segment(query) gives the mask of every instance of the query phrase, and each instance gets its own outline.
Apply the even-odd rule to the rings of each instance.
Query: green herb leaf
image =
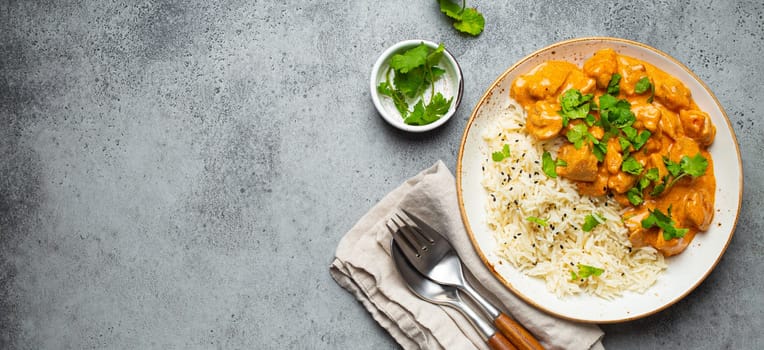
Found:
[[[427,61],[427,57],[430,49],[423,43],[401,54],[396,54],[391,58],[390,65],[393,69],[402,73],[406,73],[413,69],[424,65]]]
[[[643,167],[633,156],[629,156],[624,159],[622,163],[621,170],[627,173],[634,175],[639,175],[643,171]]]
[[[455,21],[453,26],[460,31],[475,36],[479,35],[483,31],[485,23],[485,19],[483,15],[474,8],[469,8],[463,7],[449,0],[438,0],[441,12]]]
[[[533,216],[529,216],[525,219],[528,221],[539,225],[544,227],[548,226],[548,224],[547,220],[541,219],[537,217]]]
[[[680,160],[679,164],[682,171],[694,177],[698,177],[704,175],[707,169],[708,165],[707,159],[703,157],[699,152],[693,157],[683,156]]]
[[[644,146],[651,135],[652,135],[650,131],[644,129],[641,133],[632,140],[635,151],[641,149],[643,145]]]
[[[644,178],[645,178],[651,181],[657,181],[659,178],[659,170],[656,168],[651,168],[645,173]]]
[[[560,96],[561,110],[557,113],[563,117],[563,125],[566,126],[570,120],[577,119],[586,119],[591,109],[591,103],[594,96],[590,94],[583,95],[578,89],[568,89]]]
[[[582,226],[582,230],[585,232],[589,232],[595,227],[600,224],[604,223],[607,220],[601,216],[596,213],[592,213],[592,214],[586,216],[584,224]]]
[[[585,279],[592,276],[600,276],[604,271],[604,269],[591,266],[582,264],[577,264],[578,271],[577,275],[575,272],[571,271],[571,279],[575,280],[578,279]]]
[[[462,8],[460,5],[449,0],[438,0],[441,12],[450,18],[457,20],[461,19],[461,14]]]
[[[420,99],[414,107],[412,112],[404,119],[404,124],[415,125],[426,125],[425,116],[426,111],[424,105],[423,100]]]
[[[589,135],[588,128],[585,123],[579,123],[572,127],[566,134],[567,139],[574,144],[575,149],[580,149],[583,145],[584,141],[586,141]]]
[[[455,22],[454,27],[458,30],[465,33],[475,36],[479,35],[483,31],[485,24],[485,19],[482,14],[473,8],[465,8],[462,13],[461,20]]]
[[[658,208],[651,211],[649,216],[641,221],[642,227],[648,229],[656,226],[663,230],[663,238],[667,241],[676,238],[681,238],[688,232],[688,228],[679,228],[675,227],[675,223],[671,218],[671,208],[669,207],[667,215],[662,213]]]
[[[547,176],[551,178],[555,178],[557,177],[556,168],[556,164],[551,155],[549,152],[544,152],[542,156],[542,169],[543,171]]]
[[[649,77],[643,77],[636,83],[635,88],[635,93],[640,94],[641,94],[649,90],[652,84],[648,78]]]
[[[633,187],[627,191],[626,194],[627,198],[632,205],[637,206],[641,205],[644,201],[642,193],[637,187]]]
[[[621,79],[621,75],[618,73],[614,73],[611,77],[610,81],[607,87],[607,94],[614,95],[612,96],[616,96],[619,94],[620,90],[619,83]]]
[[[505,144],[502,149],[501,151],[495,152],[492,153],[492,160],[495,162],[499,162],[509,157],[510,157],[510,149],[508,144]]]

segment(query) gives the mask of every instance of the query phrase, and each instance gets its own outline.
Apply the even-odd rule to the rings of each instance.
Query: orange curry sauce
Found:
[[[583,94],[593,94],[595,103],[599,106],[599,98],[605,93],[613,75],[620,74],[620,90],[616,99],[627,99],[637,120],[631,126],[640,132],[647,130],[652,134],[642,148],[630,154],[646,169],[657,168],[661,179],[668,174],[664,157],[678,163],[683,156],[693,157],[699,153],[709,161],[706,172],[700,177],[685,176],[654,198],[650,193],[654,185],[644,191],[644,202],[635,207],[627,198],[626,192],[636,184],[640,176],[622,172],[623,153],[616,136],[607,139],[607,150],[601,162],[592,153],[592,144],[588,142],[578,149],[568,142],[558,150],[557,158],[565,161],[568,166],[556,166],[559,175],[576,183],[580,193],[592,196],[612,194],[618,202],[629,208],[624,214],[624,222],[629,231],[629,239],[635,247],[651,245],[666,256],[678,254],[687,247],[697,232],[707,230],[714,214],[715,180],[711,156],[706,148],[714,142],[716,130],[707,113],[701,111],[693,100],[689,89],[676,78],[641,60],[617,54],[613,49],[604,49],[597,52],[585,62],[582,69],[570,62],[558,61],[544,62],[513,82],[510,94],[527,112],[526,130],[537,139],[546,140],[565,135],[574,125],[585,122],[581,119],[570,120],[568,127],[563,127],[560,98],[568,89],[578,89]],[[662,230],[657,227],[645,229],[640,222],[656,207],[665,214],[670,210],[676,227],[690,229],[682,238],[664,239]],[[636,83],[644,77],[648,78],[654,88],[653,92],[635,93]],[[596,124],[588,127],[589,133],[597,139],[603,139],[604,130]],[[598,121],[600,117],[595,109],[591,113]]]

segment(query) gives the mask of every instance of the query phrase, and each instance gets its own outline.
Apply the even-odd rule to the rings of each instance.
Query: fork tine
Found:
[[[410,224],[398,214],[396,212],[396,216],[405,224],[402,228],[403,231],[415,240],[417,244],[419,244],[426,250],[427,243],[433,244],[434,240],[423,232],[416,224],[412,225]]]
[[[400,224],[394,219],[396,218],[391,218],[387,224],[386,222],[386,226],[393,236],[393,240],[398,243],[402,250],[409,260],[421,257],[416,243],[411,240],[411,238],[401,232],[402,228],[406,226],[405,221],[401,220],[404,224]],[[390,221],[396,226],[393,229],[389,224]]]
[[[420,235],[424,238],[431,243],[433,244],[440,234],[425,222],[423,220],[406,210],[401,208],[400,210],[413,222],[418,229]],[[438,235],[438,236],[432,237],[433,234]]]

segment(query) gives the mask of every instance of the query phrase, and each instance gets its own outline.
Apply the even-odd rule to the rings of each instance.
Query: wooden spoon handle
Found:
[[[501,333],[497,331],[495,334],[488,338],[486,342],[490,349],[495,350],[519,350]]]
[[[543,346],[536,340],[534,336],[527,331],[524,327],[508,316],[502,313],[493,321],[498,330],[515,345],[518,350],[544,350]]]

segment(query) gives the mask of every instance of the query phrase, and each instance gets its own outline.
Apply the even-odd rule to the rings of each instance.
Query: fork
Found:
[[[445,285],[453,286],[462,291],[478,304],[490,318],[498,329],[520,350],[543,350],[542,346],[524,327],[502,312],[477,292],[465,277],[465,272],[470,273],[463,266],[458,255],[453,247],[446,238],[418,217],[405,210],[400,209],[415,225],[410,224],[397,213],[389,220],[395,227],[387,226],[407,260],[423,275],[435,282]]]

